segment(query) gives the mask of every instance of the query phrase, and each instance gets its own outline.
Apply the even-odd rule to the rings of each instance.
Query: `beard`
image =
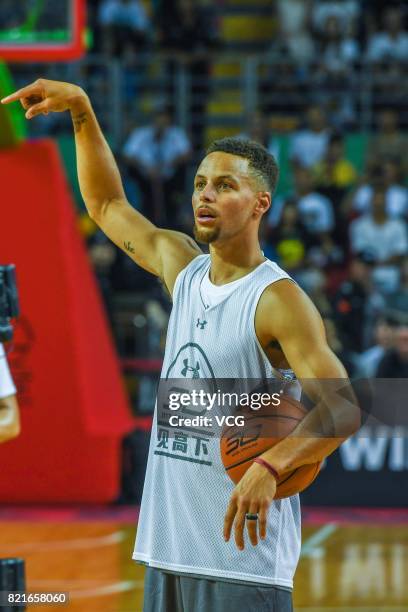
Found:
[[[218,239],[220,232],[220,227],[214,228],[201,228],[194,224],[193,231],[194,237],[197,242],[205,244],[210,244]]]

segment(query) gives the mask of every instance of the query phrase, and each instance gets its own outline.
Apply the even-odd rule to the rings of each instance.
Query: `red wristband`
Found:
[[[279,475],[277,471],[266,461],[260,457],[257,457],[254,461],[254,463],[259,463],[257,464],[264,466],[275,478],[277,482],[279,479]]]

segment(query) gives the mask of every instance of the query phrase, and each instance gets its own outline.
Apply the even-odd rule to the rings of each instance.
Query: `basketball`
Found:
[[[307,412],[300,402],[289,396],[282,396],[279,405],[272,405],[266,406],[257,411],[247,409],[242,411],[245,418],[245,426],[232,425],[223,429],[220,442],[221,456],[226,472],[233,482],[237,484],[256,458],[275,445],[290,434],[304,417]],[[318,474],[321,466],[321,461],[299,467],[289,472],[282,474],[278,481],[275,499],[280,499],[291,496],[304,490],[314,481]]]

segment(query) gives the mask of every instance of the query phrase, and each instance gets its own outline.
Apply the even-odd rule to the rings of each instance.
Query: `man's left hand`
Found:
[[[247,471],[235,488],[232,494],[224,520],[224,540],[229,541],[233,525],[236,544],[239,550],[244,550],[244,528],[246,523],[249,538],[251,543],[256,546],[258,542],[258,528],[260,539],[266,539],[266,526],[268,509],[273,500],[276,493],[277,484],[275,478],[262,466],[254,463]],[[250,520],[246,519],[246,513],[258,515],[258,520]]]

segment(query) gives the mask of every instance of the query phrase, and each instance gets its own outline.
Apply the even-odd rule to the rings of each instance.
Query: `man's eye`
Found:
[[[220,183],[220,188],[223,189],[227,189],[231,188],[231,185],[227,183]]]
[[[199,190],[203,189],[205,185],[206,184],[202,181],[196,183],[196,189]]]

